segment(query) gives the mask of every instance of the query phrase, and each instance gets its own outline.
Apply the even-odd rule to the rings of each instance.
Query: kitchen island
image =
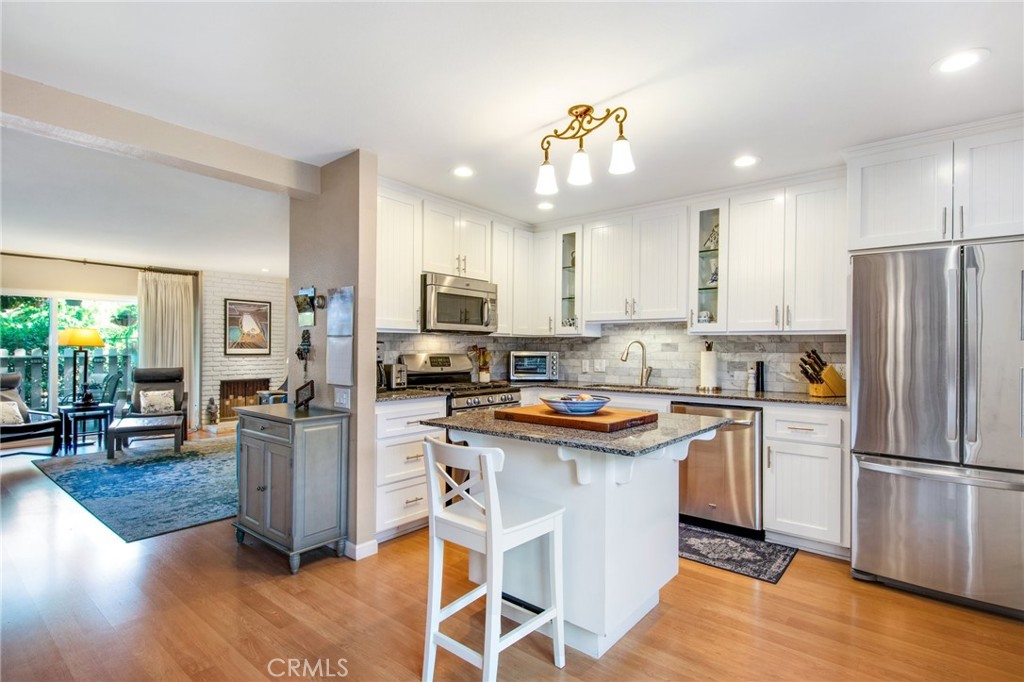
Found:
[[[610,433],[531,424],[495,419],[493,410],[482,410],[444,418],[423,420],[422,424],[446,428],[452,441],[465,441],[475,447],[500,447],[506,454],[504,467],[497,477],[498,489],[553,502],[565,507],[563,540],[566,644],[598,659],[659,603],[659,590],[678,573],[678,461],[685,458],[691,440],[709,440],[731,420],[660,413],[658,422]],[[537,540],[505,553],[504,594],[542,608],[551,603],[544,572],[548,562],[543,542]],[[484,575],[483,556],[470,554],[470,578],[481,583]],[[520,622],[533,615],[507,604],[503,614]]]

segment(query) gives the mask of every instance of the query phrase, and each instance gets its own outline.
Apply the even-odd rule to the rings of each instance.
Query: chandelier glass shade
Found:
[[[539,169],[536,190],[537,194],[548,195],[557,193],[558,189],[553,166],[548,158],[552,140],[578,140],[579,148],[572,157],[567,183],[578,186],[591,184],[592,180],[588,155],[584,150],[584,137],[600,127],[607,121],[612,120],[618,123],[619,134],[612,146],[612,156],[608,173],[619,175],[632,172],[635,168],[629,143],[623,133],[623,125],[628,112],[624,107],[608,108],[603,116],[594,116],[594,108],[589,105],[580,104],[569,108],[570,122],[561,132],[556,128],[553,132],[542,139],[541,146],[545,158]]]

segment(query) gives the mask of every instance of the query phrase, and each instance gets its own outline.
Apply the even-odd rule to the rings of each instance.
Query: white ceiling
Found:
[[[4,3],[2,7],[3,71],[284,156],[320,165],[358,147],[378,154],[380,174],[533,224],[842,164],[842,147],[1024,110],[1024,17],[1021,3],[192,3]],[[180,256],[179,267],[199,267],[199,252],[225,235],[232,245],[240,233],[256,252],[245,268],[280,268],[282,229],[288,204],[206,178],[179,179],[172,171],[88,151],[4,133],[4,249],[54,233],[52,248],[83,248],[77,234],[103,229],[112,242],[124,231],[143,236],[152,256],[132,255],[134,263]],[[579,102],[629,108],[625,133],[631,140],[638,170],[627,177],[605,173],[613,130],[601,130],[588,137],[595,183],[582,189],[563,182],[573,145],[557,141],[551,152],[561,185],[553,211],[540,212],[533,189],[543,135],[566,124],[565,109]],[[933,62],[955,50],[986,46],[992,55],[974,70],[943,76],[928,71]],[[741,152],[763,157],[761,165],[741,171],[729,162]],[[471,165],[477,176],[461,181],[448,172],[457,164]],[[61,191],[47,186],[56,174],[63,180]]]

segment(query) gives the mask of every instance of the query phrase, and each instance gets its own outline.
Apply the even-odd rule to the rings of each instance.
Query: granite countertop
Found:
[[[730,419],[666,413],[659,414],[658,422],[608,433],[495,419],[493,409],[468,412],[450,417],[421,420],[421,424],[449,429],[502,437],[525,441],[583,449],[630,457],[645,455],[672,444],[681,442],[731,423]]]
[[[812,396],[802,392],[784,392],[776,391],[756,392],[744,390],[724,389],[718,392],[699,391],[695,388],[652,386],[641,387],[637,385],[590,384],[574,382],[513,382],[513,386],[521,388],[532,387],[548,387],[561,390],[585,390],[589,392],[615,392],[632,393],[673,397],[692,397],[710,399],[739,400],[755,402],[771,402],[805,404],[846,407],[848,403],[846,397],[835,397],[825,398]]]
[[[439,398],[444,399],[448,396],[445,392],[434,390],[408,389],[388,390],[384,390],[378,389],[376,397],[376,402],[382,402],[404,400],[420,398]]]
[[[330,409],[313,406],[298,411],[292,403],[274,403],[276,404],[244,406],[234,408],[235,412],[241,415],[246,415],[284,422],[292,422],[309,419],[328,418],[342,416],[348,417],[351,413],[348,409]]]

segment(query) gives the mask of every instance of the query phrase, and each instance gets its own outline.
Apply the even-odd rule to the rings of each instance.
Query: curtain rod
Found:
[[[105,262],[99,261],[91,261],[84,259],[74,259],[70,258],[0,251],[0,255],[5,256],[48,260],[68,262],[76,264],[120,268],[148,272],[196,276],[200,273],[198,271],[169,268],[165,268],[153,266],[139,266]]]

